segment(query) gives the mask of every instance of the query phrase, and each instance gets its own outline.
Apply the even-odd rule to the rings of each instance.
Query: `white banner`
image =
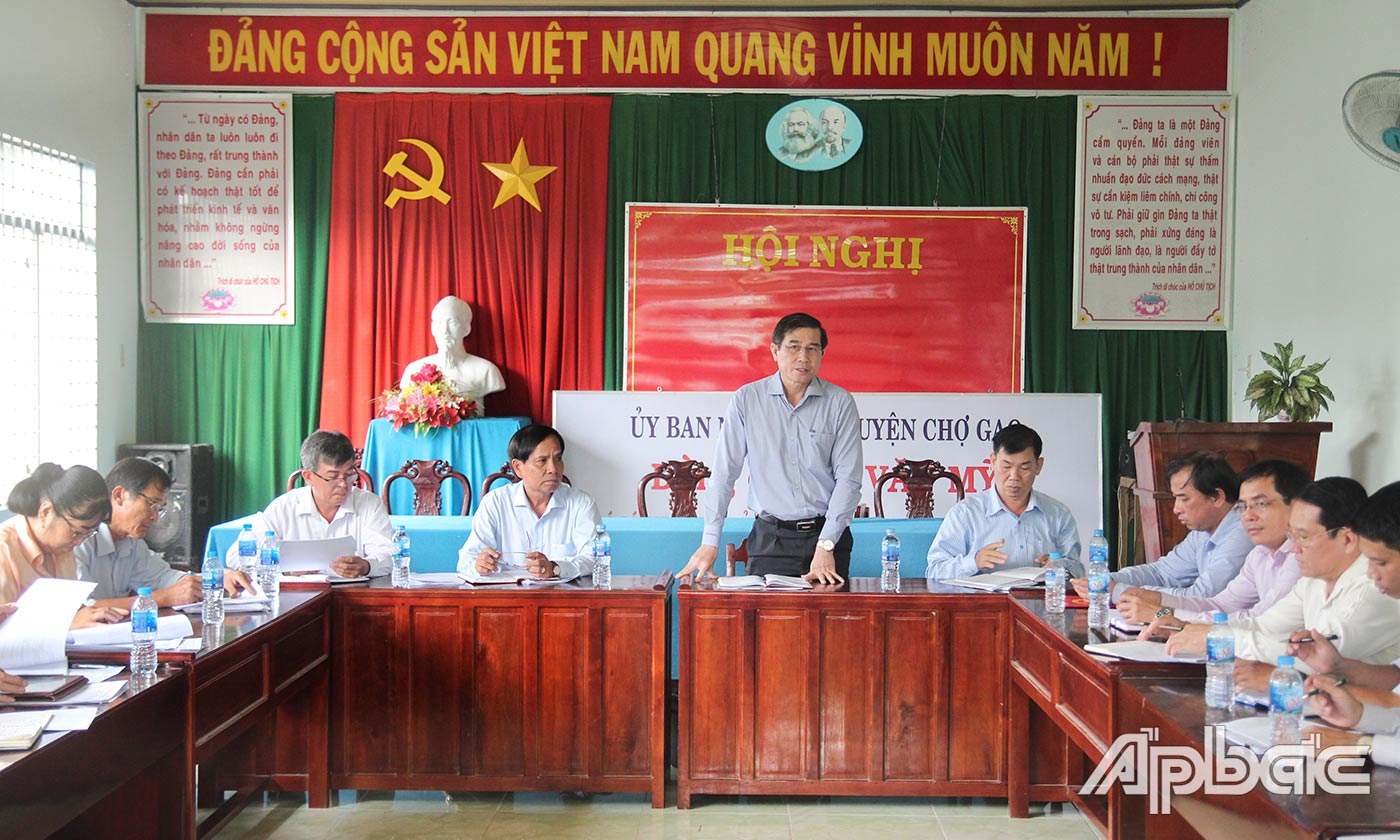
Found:
[[[855,393],[861,417],[865,473],[861,503],[873,506],[873,488],[878,478],[893,467],[897,459],[935,459],[962,477],[968,494],[991,488],[990,440],[1000,427],[1015,420],[1035,428],[1044,441],[1045,467],[1035,487],[1065,502],[1075,514],[1084,544],[1102,521],[1101,399],[1099,395]],[[637,515],[636,494],[640,479],[664,460],[690,458],[713,464],[717,436],[731,395],[726,392],[601,392],[557,391],[554,402],[554,424],[566,440],[565,464],[572,483],[592,495],[604,516]],[[888,482],[883,506],[887,517],[905,516],[905,496],[899,482]],[[747,508],[747,470],[739,479],[728,513],[734,516],[753,515]],[[957,499],[950,482],[943,481],[935,489],[935,516],[942,517]],[[668,511],[666,492],[654,481],[648,489],[649,511]],[[702,483],[701,503],[708,490]]]
[[[294,324],[294,286],[291,97],[284,94],[236,94],[141,92],[139,122],[141,269],[142,307],[147,321],[183,323]]]
[[[1080,97],[1076,180],[1074,329],[1179,329],[1226,330],[1230,325],[1229,259],[1234,121],[1233,99],[1227,97]]]

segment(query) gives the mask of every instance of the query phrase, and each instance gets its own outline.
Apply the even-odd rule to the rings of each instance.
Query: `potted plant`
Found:
[[[1261,351],[1260,355],[1270,368],[1253,377],[1248,384],[1245,396],[1258,411],[1261,421],[1276,418],[1286,421],[1309,422],[1316,418],[1321,410],[1329,407],[1328,399],[1336,399],[1331,390],[1321,382],[1319,374],[1329,361],[1305,365],[1306,359],[1304,355],[1293,356],[1293,341],[1286,344],[1274,343],[1276,355]]]

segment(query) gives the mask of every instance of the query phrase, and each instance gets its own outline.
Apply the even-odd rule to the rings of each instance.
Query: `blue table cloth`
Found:
[[[697,518],[676,518],[604,517],[603,522],[611,537],[614,574],[657,574],[666,570],[678,573],[700,542],[703,522]],[[880,544],[887,527],[895,528],[901,540],[903,577],[921,577],[925,571],[927,550],[943,519],[857,519],[852,522],[853,544],[851,576],[878,577],[880,573]],[[392,524],[405,526],[411,539],[413,572],[443,572],[456,570],[458,552],[470,532],[471,517],[453,516],[429,517],[391,515]],[[222,557],[236,540],[243,524],[250,516],[211,527],[207,541],[218,548]],[[721,542],[739,544],[752,528],[752,518],[732,517],[726,520]],[[678,677],[678,611],[671,609],[670,669],[672,678]],[[714,571],[723,573],[723,551]]]
[[[400,470],[409,459],[445,460],[470,480],[473,497],[472,512],[480,504],[484,480],[507,462],[507,443],[516,431],[530,422],[526,417],[488,417],[462,421],[452,428],[436,429],[417,437],[410,425],[396,431],[389,419],[381,418],[372,421],[367,432],[362,465],[372,476],[377,494],[388,476]],[[399,479],[391,489],[390,510],[404,514],[412,514],[412,483],[406,479]],[[462,499],[459,481],[451,480],[443,484],[443,512],[455,514],[461,510]]]

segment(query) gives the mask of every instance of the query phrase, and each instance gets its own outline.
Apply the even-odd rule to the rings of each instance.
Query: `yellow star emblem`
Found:
[[[483,162],[482,165],[503,182],[492,209],[496,208],[514,196],[520,196],[538,211],[542,209],[540,205],[535,184],[558,168],[554,166],[536,166],[530,164],[522,137],[518,145],[513,158],[509,163],[495,163]]]

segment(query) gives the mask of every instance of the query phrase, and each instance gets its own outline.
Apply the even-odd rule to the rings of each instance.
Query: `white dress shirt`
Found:
[[[96,587],[89,597],[96,600],[134,596],[135,591],[142,587],[149,587],[153,590],[169,587],[184,578],[186,573],[175,569],[150,550],[145,540],[128,537],[116,541],[106,523],[101,523],[93,538],[85,541],[74,550],[78,579],[96,583]]]
[[[373,493],[354,487],[330,521],[326,520],[317,509],[310,488],[304,486],[292,490],[273,500],[264,511],[255,515],[252,522],[255,539],[260,540],[267,530],[273,530],[280,540],[320,540],[351,536],[355,539],[357,555],[370,563],[369,576],[388,575],[393,550],[392,539],[393,529],[382,501]],[[236,541],[228,549],[226,565],[238,568],[238,545]]]
[[[1376,765],[1400,768],[1400,707],[1386,707],[1365,703],[1359,722],[1353,729],[1363,732],[1374,734],[1371,756]],[[1400,694],[1400,684],[1393,689],[1395,694]],[[1391,664],[1400,669],[1400,660]]]
[[[1334,644],[1341,656],[1373,664],[1386,664],[1400,658],[1400,602],[1381,593],[1366,576],[1368,559],[1362,554],[1344,571],[1328,594],[1326,580],[1302,576],[1288,594],[1270,608],[1257,616],[1230,619],[1230,627],[1234,632],[1236,657],[1274,664],[1283,655],[1290,633],[1304,629],[1338,637]],[[1306,664],[1298,660],[1295,666],[1305,673],[1312,673]]]
[[[488,547],[501,553],[499,568],[518,567],[524,578],[524,554],[539,551],[558,566],[559,577],[565,581],[593,573],[593,561],[591,551],[593,534],[601,519],[594,501],[585,493],[563,483],[554,491],[542,515],[536,515],[526,495],[524,482],[517,482],[493,490],[484,497],[473,517],[471,533],[459,553],[458,571],[469,580],[481,579],[475,565],[479,552]]]

